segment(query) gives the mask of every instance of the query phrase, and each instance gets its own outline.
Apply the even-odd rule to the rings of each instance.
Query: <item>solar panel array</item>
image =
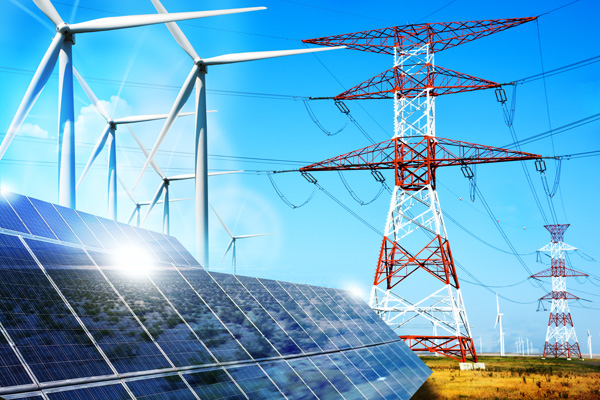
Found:
[[[17,194],[0,193],[0,397],[7,398],[60,400],[75,399],[367,399],[410,398],[431,372],[365,303],[340,290],[205,271],[175,238],[112,221]]]

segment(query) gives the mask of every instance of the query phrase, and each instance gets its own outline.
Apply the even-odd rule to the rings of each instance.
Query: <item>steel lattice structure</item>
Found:
[[[439,353],[464,362],[469,358],[478,361],[437,195],[435,170],[439,167],[445,166],[532,159],[540,156],[435,137],[435,98],[440,95],[499,87],[497,83],[436,66],[434,62],[434,53],[510,28],[535,19],[522,18],[422,24],[401,26],[306,40],[304,42],[327,46],[344,45],[351,49],[394,55],[394,64],[392,68],[335,97],[336,100],[373,99],[394,99],[394,139],[302,168],[303,173],[322,170],[395,169],[395,183],[369,304],[414,350]],[[419,270],[423,270],[434,283],[416,288],[406,284],[406,279]],[[433,327],[433,335],[425,334],[419,323],[424,321]]]
[[[551,256],[551,268],[545,270],[531,276],[533,278],[552,277],[552,292],[540,298],[540,301],[551,300],[552,302],[545,343],[543,357],[553,355],[557,358],[564,355],[569,359],[573,356],[583,358],[579,347],[574,326],[568,305],[568,300],[578,300],[578,297],[566,291],[566,277],[588,276],[587,274],[565,267],[565,252],[577,249],[563,241],[564,233],[570,224],[558,224],[544,226],[551,234],[551,242],[538,251],[549,252]]]

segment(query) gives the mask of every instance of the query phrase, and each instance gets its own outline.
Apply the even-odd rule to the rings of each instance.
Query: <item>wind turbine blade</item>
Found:
[[[70,31],[73,33],[79,33],[104,31],[143,26],[185,20],[240,13],[266,9],[263,7],[253,7],[251,8],[245,8],[205,11],[173,13],[167,14],[153,14],[126,16],[111,17],[96,19],[80,23],[70,25]]]
[[[138,138],[129,126],[130,125],[126,125],[131,134],[141,150],[148,159],[149,154],[146,149]],[[159,167],[156,163],[156,162],[152,160],[151,164],[156,173],[160,175],[161,178],[164,178],[166,176]]]
[[[52,3],[48,0],[33,0],[36,5],[54,24],[57,27],[64,24],[64,22],[55,8]]]
[[[255,237],[262,236],[273,235],[276,233],[267,233],[263,234],[254,234],[246,235],[236,236],[236,239],[241,239]]]
[[[498,323],[500,317],[498,314],[495,322],[494,329],[495,329]]]
[[[187,180],[196,178],[195,177],[195,174],[181,174],[183,175],[179,175],[167,178],[170,181]]]
[[[229,243],[228,247],[226,249],[225,253],[224,253],[222,258],[220,262],[220,264],[222,264],[227,254],[231,248],[234,243],[234,242],[233,238]]]
[[[181,109],[189,97],[194,86],[198,71],[199,66],[195,63],[179,93],[175,102],[151,151],[135,183],[134,188],[135,189],[141,180],[148,166],[152,162],[153,158],[174,122]]]
[[[117,179],[128,196],[132,201],[134,204],[138,204],[137,203],[133,195],[126,186],[122,180],[119,175],[117,175]]]
[[[164,180],[160,185],[152,200],[148,209],[142,221],[142,225],[144,224],[150,213],[159,200],[165,185]]]
[[[242,62],[258,60],[279,57],[326,51],[346,48],[346,46],[336,46],[338,47],[320,48],[299,49],[293,50],[265,51],[257,52],[251,52],[228,54],[205,59],[203,61],[205,65],[216,65]]]
[[[200,58],[195,50],[187,38],[177,24],[173,22],[165,24],[176,41],[185,52],[195,61]],[[157,11],[161,14],[168,14],[168,12],[160,2],[159,0],[151,0]]]
[[[21,126],[34,104],[49,78],[53,70],[56,63],[60,48],[64,40],[64,35],[57,33],[39,65],[12,121],[0,146],[0,159],[2,159],[12,140],[21,127]]]
[[[137,210],[137,208],[135,205],[127,221],[127,224],[130,224],[134,217]]]
[[[170,115],[168,114],[152,114],[148,115],[132,116],[121,118],[114,120],[114,123],[119,124],[126,124],[144,122],[165,119]],[[178,117],[184,116],[195,115],[195,112],[185,112],[179,114]]]
[[[104,117],[107,122],[111,121],[112,119],[101,104],[96,96],[92,91],[85,81],[75,68],[73,68],[74,74],[80,85],[86,94],[86,95],[92,103],[98,112]]]
[[[238,170],[234,171],[228,171],[214,172],[208,173],[208,176],[222,175],[225,174],[240,173],[245,171],[243,170]]]
[[[87,175],[91,167],[98,156],[101,152],[107,140],[110,128],[110,125],[107,125],[95,146],[89,159],[79,180],[76,189],[78,190],[83,180]]]
[[[213,204],[209,204],[211,209],[212,209],[215,214],[220,222],[223,226],[229,235],[232,239],[232,241],[234,237],[233,235],[227,227],[221,218],[212,205]]]
[[[496,292],[497,307],[497,314],[500,314],[499,309],[499,302],[498,295]]]
[[[175,199],[171,199],[170,202],[177,202],[182,201],[195,200],[195,198],[191,197],[193,198],[183,198]]]

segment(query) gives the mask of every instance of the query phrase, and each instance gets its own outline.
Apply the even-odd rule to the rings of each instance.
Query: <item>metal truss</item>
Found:
[[[399,49],[402,53],[408,52],[427,44],[431,47],[429,53],[434,53],[490,35],[522,24],[537,19],[537,17],[528,17],[526,18],[519,18],[448,22],[405,25],[338,35],[304,40],[302,42],[326,46],[334,46],[345,45],[350,49],[392,55]]]
[[[573,356],[582,358],[573,322],[568,305],[568,300],[580,298],[566,291],[566,277],[587,276],[587,274],[565,267],[565,252],[577,249],[563,242],[564,233],[569,226],[568,224],[545,225],[545,227],[551,234],[551,242],[537,251],[549,252],[551,256],[551,267],[532,276],[533,278],[552,277],[552,292],[542,297],[539,301],[548,300],[552,301],[544,349],[543,358],[550,356],[558,357],[565,356],[569,359]]]
[[[415,351],[426,351],[442,354],[464,362],[469,358],[477,362],[477,357],[436,191],[436,171],[438,167],[542,158],[538,155],[438,138],[435,134],[435,98],[440,95],[457,93],[499,87],[497,83],[436,66],[434,62],[434,53],[537,19],[523,18],[421,24],[409,25],[310,39],[303,42],[327,46],[344,45],[351,49],[394,55],[394,64],[392,68],[334,97],[335,100],[394,99],[394,137],[390,140],[301,168],[303,172],[315,171],[395,169],[395,188],[393,192],[369,304],[389,326]],[[433,283],[410,285],[406,278],[420,274]],[[423,322],[433,328],[433,335],[423,334]]]

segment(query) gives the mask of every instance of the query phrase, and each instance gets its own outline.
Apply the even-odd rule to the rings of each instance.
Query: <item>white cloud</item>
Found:
[[[96,142],[106,126],[106,122],[102,116],[98,113],[93,105],[81,107],[76,120],[75,127],[76,136],[78,142]],[[108,114],[115,118],[117,118],[131,115],[132,111],[132,107],[123,99],[117,96],[111,96],[110,101],[100,100],[99,102],[104,108]]]
[[[22,135],[35,137],[42,138],[47,138],[49,137],[49,133],[38,125],[29,123],[24,123],[21,127],[19,131]]]

